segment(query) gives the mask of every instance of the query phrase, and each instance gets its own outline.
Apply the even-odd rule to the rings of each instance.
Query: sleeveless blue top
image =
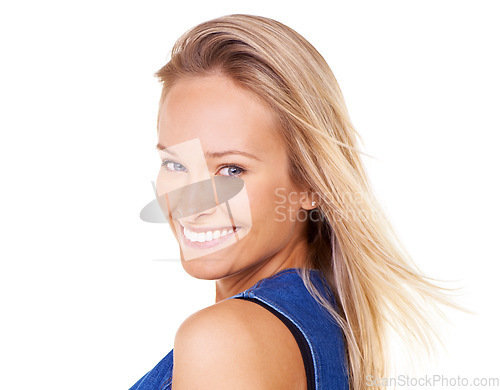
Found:
[[[345,346],[342,330],[332,317],[314,298],[309,292],[303,282],[296,268],[288,268],[282,270],[270,277],[261,280],[248,289],[227,299],[242,299],[251,301],[262,306],[278,317],[289,329],[295,338],[300,349],[306,371],[307,385],[307,390],[348,390],[348,373]],[[173,348],[160,362],[128,390],[172,390]],[[336,306],[333,294],[320,270],[310,269],[311,280],[320,293]]]

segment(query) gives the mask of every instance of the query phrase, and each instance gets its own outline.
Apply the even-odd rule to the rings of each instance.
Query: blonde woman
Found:
[[[216,303],[188,317],[177,331],[172,351],[130,389],[137,390],[239,389],[358,390],[366,388],[366,377],[383,378],[389,365],[386,338],[390,326],[426,345],[431,330],[420,307],[422,300],[447,302],[443,291],[416,270],[373,196],[360,156],[356,132],[352,125],[339,87],[326,61],[299,33],[272,19],[248,15],[231,15],[204,22],[185,33],[175,44],[170,61],[156,73],[163,85],[158,118],[158,148],[162,162],[157,184],[157,198],[179,243],[183,269],[192,277],[216,281]]]

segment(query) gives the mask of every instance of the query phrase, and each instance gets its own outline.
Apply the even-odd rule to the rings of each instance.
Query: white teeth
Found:
[[[233,230],[222,230],[209,231],[197,233],[189,230],[185,227],[183,227],[183,232],[185,236],[189,241],[194,242],[207,242],[218,239],[218,238],[223,237],[233,232]]]

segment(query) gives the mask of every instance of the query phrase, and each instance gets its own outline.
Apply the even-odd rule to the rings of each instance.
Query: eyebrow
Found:
[[[259,161],[263,161],[256,156],[252,154],[247,152],[234,149],[231,150],[220,151],[216,151],[212,152],[210,151],[204,152],[205,158],[219,158],[228,155],[240,155],[255,159]],[[163,147],[163,146],[159,144],[155,147],[159,150],[161,150],[178,157],[178,154],[173,151],[171,151],[167,148]]]

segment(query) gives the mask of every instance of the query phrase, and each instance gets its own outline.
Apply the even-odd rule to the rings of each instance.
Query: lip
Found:
[[[193,227],[185,224],[183,224],[178,221],[177,221],[182,229],[183,228],[185,227],[189,230],[193,232],[199,233],[202,232],[220,230],[232,230],[233,226],[214,227],[214,226],[197,227]],[[241,228],[238,226],[236,226],[237,229]]]
[[[193,242],[188,239],[184,234],[184,226],[179,222],[180,229],[180,233],[182,237],[182,241],[184,245],[190,247],[199,249],[203,249],[210,248],[216,246],[230,238],[237,232],[241,230],[241,227],[236,227],[236,229],[232,229],[232,226],[228,227],[218,228],[213,227],[197,228],[185,227],[189,230],[197,233],[200,232],[204,232],[210,230],[233,230],[224,236],[217,238],[219,239],[214,239],[210,241],[200,242]]]

